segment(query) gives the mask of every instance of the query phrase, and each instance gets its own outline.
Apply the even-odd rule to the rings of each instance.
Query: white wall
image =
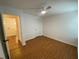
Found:
[[[1,42],[0,45],[0,58],[6,59],[5,58],[2,47]]]
[[[40,17],[30,15],[26,14],[23,14],[21,18],[22,20],[21,19],[22,28],[22,32],[23,38],[25,41],[33,38],[37,36],[42,35],[42,21]]]
[[[66,43],[69,44],[76,46],[77,46],[77,39],[78,41],[77,32],[77,21],[78,21],[77,17],[77,13],[75,10],[74,12],[70,12],[62,14],[56,15],[51,16],[43,17],[43,28],[44,30],[43,31],[45,36],[47,36],[51,38],[54,38],[55,39]]]

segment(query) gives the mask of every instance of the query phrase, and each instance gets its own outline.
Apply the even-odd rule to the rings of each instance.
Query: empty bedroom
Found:
[[[78,59],[78,1],[76,0],[0,0],[0,59]]]

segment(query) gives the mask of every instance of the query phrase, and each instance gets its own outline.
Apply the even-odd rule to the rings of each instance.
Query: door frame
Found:
[[[21,24],[21,20],[20,16],[10,14],[6,14],[5,13],[1,14],[2,21],[1,19],[2,23],[1,22],[2,26],[2,27],[4,39],[5,41],[7,38],[6,33],[4,28],[3,19],[4,21],[3,16],[3,15],[7,15],[15,17],[17,17],[16,22],[17,23],[16,26],[18,26],[18,37],[22,45],[23,45],[22,34]],[[10,50],[8,49],[9,47],[8,48],[6,43],[5,48],[7,52],[8,57],[10,58]],[[5,54],[5,53],[4,52],[4,54]],[[7,58],[7,57],[6,56],[6,58]]]

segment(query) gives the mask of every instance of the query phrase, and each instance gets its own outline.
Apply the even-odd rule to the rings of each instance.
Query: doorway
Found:
[[[12,51],[20,46],[22,40],[21,39],[21,33],[20,28],[21,30],[20,25],[20,17],[18,16],[6,14],[2,14],[2,21],[4,32],[6,44],[9,56],[10,59],[11,57],[11,53]]]

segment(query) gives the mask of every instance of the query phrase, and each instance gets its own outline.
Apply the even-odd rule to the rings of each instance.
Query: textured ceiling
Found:
[[[36,15],[39,14],[43,6],[44,7],[45,7],[49,5],[53,7],[49,10],[47,12],[48,16],[50,14],[56,14],[63,13],[71,11],[76,11],[77,9],[77,0],[0,0],[0,6],[12,7],[10,8],[14,7],[12,8],[22,9],[26,12],[28,12],[28,13]]]

